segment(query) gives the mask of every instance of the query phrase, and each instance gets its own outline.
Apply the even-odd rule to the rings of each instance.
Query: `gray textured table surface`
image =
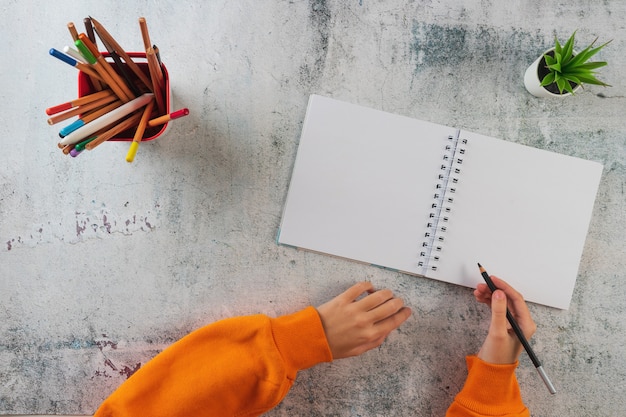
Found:
[[[132,6],[110,6],[103,2],[0,1],[5,23],[1,28],[0,97],[2,105],[0,187],[0,414],[88,414],[135,369],[177,338],[206,323],[229,316],[261,312],[274,316],[323,302],[357,280],[368,279],[401,295],[416,314],[380,348],[354,359],[325,364],[300,373],[293,390],[269,416],[441,416],[465,379],[464,355],[476,352],[486,331],[488,310],[474,303],[470,290],[275,245],[275,239],[309,94],[316,93],[404,115],[455,126],[512,141],[601,162],[605,166],[571,307],[567,312],[534,305],[530,306],[539,327],[533,342],[560,393],[551,397],[524,355],[518,373],[525,401],[535,416],[623,416],[626,381],[625,277],[626,83],[618,76],[625,66],[625,4],[622,0],[545,2],[539,1],[278,1],[132,2]],[[106,144],[76,159],[63,156],[56,147],[56,128],[47,125],[44,108],[72,99],[76,93],[76,71],[48,56],[49,47],[61,48],[71,40],[65,25],[71,20],[80,27],[87,14],[99,19],[128,51],[142,48],[137,18],[144,15],[172,79],[174,107],[189,107],[191,115],[172,124],[167,136],[141,146],[134,164],[124,162],[127,144]],[[536,99],[522,85],[523,70],[551,43],[556,32],[562,41],[576,28],[581,46],[597,37],[614,40],[599,56],[610,64],[600,72],[611,88],[589,87],[576,97],[563,100]]]

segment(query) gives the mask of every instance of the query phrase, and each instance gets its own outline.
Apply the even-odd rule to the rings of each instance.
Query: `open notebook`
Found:
[[[313,94],[310,98],[278,236],[278,243],[332,255],[473,288],[482,281],[477,265],[478,261],[491,273],[507,280],[530,301],[563,309],[569,308],[602,169],[601,164],[525,146],[478,134],[367,108]]]

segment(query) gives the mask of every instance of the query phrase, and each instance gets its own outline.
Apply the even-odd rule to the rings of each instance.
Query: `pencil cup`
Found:
[[[168,72],[165,65],[161,63],[161,67],[163,72],[164,86],[164,91],[160,92],[164,98],[165,114],[171,113],[171,91]],[[80,71],[78,73],[78,96],[82,97],[96,92],[87,74]],[[146,128],[142,141],[150,141],[162,136],[168,130],[169,122],[158,126]],[[140,52],[128,52],[127,54],[140,69],[150,78],[150,74],[149,65],[146,59],[146,53]],[[135,128],[123,132],[108,140],[112,141],[132,141],[134,136]],[[123,64],[127,70],[126,72],[134,76],[131,70],[124,64]],[[108,52],[101,52],[104,57],[109,58]],[[116,72],[120,71],[112,65]]]

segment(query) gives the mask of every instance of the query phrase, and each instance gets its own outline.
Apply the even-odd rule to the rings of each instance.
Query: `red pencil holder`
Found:
[[[81,71],[78,72],[78,96],[81,97],[97,92],[90,80],[89,76]],[[161,63],[160,66],[162,70],[164,79],[164,89],[160,92],[163,96],[166,109],[165,114],[169,114],[171,105],[171,92],[168,72],[165,65]],[[140,70],[150,78],[149,66],[146,59],[146,53],[140,52],[127,52],[127,54],[139,68]],[[146,128],[142,141],[148,141],[153,140],[163,135],[168,128],[169,122],[162,125],[153,127]],[[112,141],[132,141],[135,129],[129,129],[108,140]],[[137,77],[125,63],[123,63],[127,73],[131,76],[134,81],[138,81]],[[110,59],[107,60],[119,75],[119,71]],[[108,52],[100,52],[105,58],[109,58]]]

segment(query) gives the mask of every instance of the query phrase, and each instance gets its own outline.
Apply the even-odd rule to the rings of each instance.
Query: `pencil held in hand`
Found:
[[[523,333],[519,325],[507,307],[506,315],[507,319],[516,335],[530,358],[551,394],[555,394],[556,390],[554,386],[543,369],[542,365]],[[483,278],[492,292],[496,291],[498,289],[491,278],[482,265],[478,263],[479,270]]]

